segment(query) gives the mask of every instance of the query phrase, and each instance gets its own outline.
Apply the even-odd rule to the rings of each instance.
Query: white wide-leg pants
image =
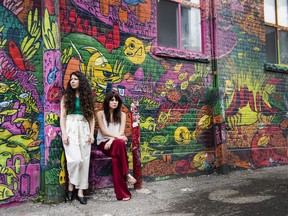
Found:
[[[82,190],[88,189],[88,181],[90,160],[91,146],[88,141],[89,139],[90,130],[88,121],[84,117],[83,115],[75,114],[68,114],[66,122],[66,132],[68,136],[68,140],[69,144],[64,146],[65,153],[69,178],[69,182],[74,185],[76,189],[84,189]]]

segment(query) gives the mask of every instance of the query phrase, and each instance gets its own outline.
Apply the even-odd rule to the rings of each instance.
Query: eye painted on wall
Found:
[[[135,49],[135,44],[131,43],[129,45],[130,50],[131,49]]]

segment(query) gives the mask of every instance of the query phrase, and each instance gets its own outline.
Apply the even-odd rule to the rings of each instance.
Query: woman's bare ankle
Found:
[[[78,189],[78,197],[84,197],[83,189]]]
[[[134,184],[138,181],[129,173],[126,175],[126,179],[128,183],[133,185]]]
[[[73,191],[74,189],[74,185],[70,183],[68,185],[68,189],[69,191]]]

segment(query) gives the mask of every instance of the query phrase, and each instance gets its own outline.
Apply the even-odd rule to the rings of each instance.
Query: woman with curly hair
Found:
[[[121,111],[122,101],[118,93],[113,91],[106,94],[103,104],[103,110],[97,112],[96,116],[99,126],[97,137],[97,144],[99,149],[108,156],[112,157],[112,175],[113,181],[114,191],[116,195],[116,199],[126,201],[131,199],[131,194],[128,188],[127,183],[131,184],[135,184],[136,180],[129,172],[128,162],[128,158],[126,150],[126,146],[127,138],[124,133],[126,121],[126,114]]]
[[[60,123],[62,134],[62,141],[64,145],[69,181],[66,197],[67,201],[72,201],[74,197],[74,189],[78,189],[77,198],[81,204],[88,204],[83,194],[83,190],[88,189],[88,180],[91,146],[94,141],[95,113],[93,98],[90,86],[87,79],[83,73],[78,71],[72,73],[65,92],[61,101],[61,114]]]

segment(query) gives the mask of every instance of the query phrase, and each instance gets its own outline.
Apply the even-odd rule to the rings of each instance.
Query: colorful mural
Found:
[[[112,3],[89,1],[61,1],[61,12],[63,24],[61,28],[62,64],[64,75],[64,81],[72,71],[79,70],[86,74],[90,81],[97,101],[101,103],[107,91],[117,90],[123,98],[126,110],[131,110],[131,101],[138,101],[139,105],[138,125],[140,126],[140,142],[141,148],[139,156],[141,157],[142,177],[149,179],[193,173],[197,171],[203,172],[207,170],[211,171],[215,165],[215,158],[213,154],[213,112],[210,103],[211,68],[209,64],[194,63],[181,61],[162,60],[150,53],[152,39],[156,36],[156,31],[145,31],[150,28],[155,29],[155,18],[150,10],[155,7],[156,1],[135,2],[123,1],[116,1]],[[129,153],[131,160],[130,168],[133,169],[131,145]],[[128,21],[122,17],[124,8],[127,14]],[[130,135],[132,133],[131,126],[127,126]],[[146,11],[146,17],[139,16]],[[94,25],[96,21],[98,25]]]
[[[267,65],[265,61],[265,33],[263,25],[263,1],[235,0],[231,1],[221,0],[209,1],[201,0],[203,44],[203,53],[197,54],[180,50],[157,47],[157,19],[156,0],[111,0],[69,0],[47,1],[41,6],[37,0],[0,1],[0,183],[0,205],[32,198],[40,194],[40,183],[44,183],[43,188],[47,201],[60,201],[64,199],[63,194],[66,182],[65,159],[62,148],[59,120],[60,109],[59,104],[65,84],[72,72],[78,70],[84,73],[90,81],[96,100],[96,110],[102,109],[101,104],[106,93],[112,90],[119,92],[124,102],[122,109],[127,115],[126,134],[129,138],[129,167],[137,176],[138,180],[161,180],[185,175],[208,174],[225,169],[240,169],[288,164],[288,151],[287,68],[280,66]],[[111,186],[111,166],[110,159],[100,153],[94,144],[91,157],[90,185],[92,189]],[[272,67],[274,72],[269,72],[265,69]]]
[[[226,133],[226,143],[228,150],[228,159],[227,163],[232,167],[247,168],[272,166],[275,165],[287,164],[288,157],[287,150],[288,145],[287,130],[287,76],[283,73],[277,73],[277,70],[273,73],[264,70],[265,63],[265,32],[262,21],[260,18],[264,16],[263,1],[235,1],[231,4],[219,1],[218,7],[219,15],[224,19],[223,23],[231,23],[229,30],[237,37],[237,42],[232,50],[219,60],[219,74],[221,70],[220,86],[222,90],[223,100],[223,106],[225,111]],[[220,41],[218,45],[219,49],[226,45]],[[219,25],[218,31],[222,31],[222,25]],[[229,10],[222,10],[225,8]]]
[[[0,8],[0,120],[0,201],[0,205],[30,199],[39,195],[40,191],[41,164],[40,162],[43,155],[43,102],[42,65],[41,18],[41,8],[32,1],[25,1],[28,7],[24,7],[16,1],[1,1]]]
[[[55,15],[59,13],[58,8],[55,8],[58,2],[46,4],[42,25],[43,43],[44,50],[43,57],[43,69],[44,79],[43,81],[45,96],[44,112],[45,116],[45,127],[44,129],[45,139],[45,194],[46,202],[55,202],[64,201],[65,187],[67,182],[66,177],[65,156],[61,137],[60,118],[60,102],[62,97],[63,81],[63,77],[61,60],[60,43],[58,36],[60,32],[59,28],[58,17]]]

